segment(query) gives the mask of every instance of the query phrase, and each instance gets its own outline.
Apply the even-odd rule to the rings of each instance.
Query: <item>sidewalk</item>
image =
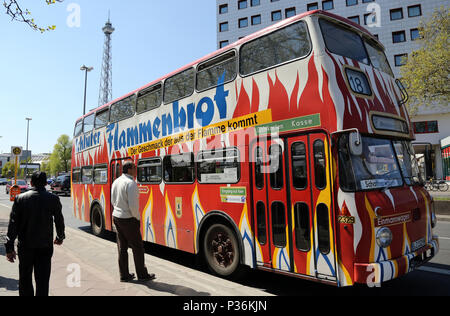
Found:
[[[268,296],[266,292],[241,285],[195,270],[146,254],[146,264],[150,272],[156,274],[157,279],[146,283],[140,282],[123,283],[119,282],[119,276],[117,258],[117,249],[115,243],[95,237],[87,233],[70,228],[66,228],[66,234],[67,238],[62,246],[55,246],[52,264],[52,272],[50,284],[50,296],[57,296]],[[18,262],[12,264],[6,261],[3,242],[7,229],[9,212],[0,206],[0,296],[18,296]],[[129,250],[130,272],[134,273],[134,265],[131,250]],[[76,272],[80,272],[79,277]]]

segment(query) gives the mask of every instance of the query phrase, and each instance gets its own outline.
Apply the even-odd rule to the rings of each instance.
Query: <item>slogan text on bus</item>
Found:
[[[108,144],[109,152],[117,151],[128,147],[133,146],[171,135],[186,130],[186,128],[190,130],[194,128],[195,120],[201,127],[205,127],[211,124],[217,110],[221,121],[227,118],[227,104],[226,99],[230,92],[224,89],[224,75],[219,80],[215,95],[213,100],[209,97],[203,97],[197,104],[193,103],[187,104],[186,108],[180,106],[179,101],[172,102],[172,113],[167,113],[153,119],[153,124],[150,119],[137,124],[123,129],[119,129],[119,123],[113,123],[107,126],[106,131],[106,139]],[[80,152],[100,145],[101,135],[101,131],[94,131],[93,133],[87,134],[80,137],[76,140],[76,152]]]

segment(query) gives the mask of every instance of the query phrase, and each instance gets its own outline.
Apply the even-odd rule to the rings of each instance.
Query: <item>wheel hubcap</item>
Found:
[[[234,252],[233,245],[230,238],[227,234],[222,232],[217,234],[211,243],[212,248],[213,256],[217,262],[220,266],[227,267],[231,265],[234,259]]]

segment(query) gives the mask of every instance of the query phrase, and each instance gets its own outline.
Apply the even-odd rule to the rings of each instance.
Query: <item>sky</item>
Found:
[[[98,102],[104,39],[102,29],[108,18],[109,9],[114,30],[112,38],[113,100],[216,50],[216,0],[68,0],[48,6],[44,0],[17,0],[23,9],[28,9],[39,26],[56,25],[56,30],[42,34],[23,23],[13,21],[5,13],[5,9],[0,5],[0,153],[9,153],[12,146],[21,146],[26,150],[27,132],[27,118],[31,118],[29,132],[29,149],[34,154],[52,152],[59,136],[66,134],[72,137],[75,122],[83,113],[84,87],[84,73],[79,68],[84,64],[95,68],[88,76],[86,112],[97,107]]]

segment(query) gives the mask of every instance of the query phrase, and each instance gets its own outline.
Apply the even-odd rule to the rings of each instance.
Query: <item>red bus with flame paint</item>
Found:
[[[411,144],[414,136],[404,104],[407,94],[393,75],[381,43],[364,28],[344,18],[322,11],[311,11],[288,19],[242,39],[87,114],[76,121],[72,159],[72,196],[75,216],[91,224],[95,234],[113,230],[110,192],[112,183],[121,173],[121,167],[125,160],[133,160],[138,168],[137,180],[140,193],[141,230],[143,240],[200,255],[214,273],[226,277],[233,276],[242,265],[341,286],[365,283],[378,284],[404,275],[432,258],[438,251],[438,237],[432,233],[436,222],[432,199],[423,186]]]

